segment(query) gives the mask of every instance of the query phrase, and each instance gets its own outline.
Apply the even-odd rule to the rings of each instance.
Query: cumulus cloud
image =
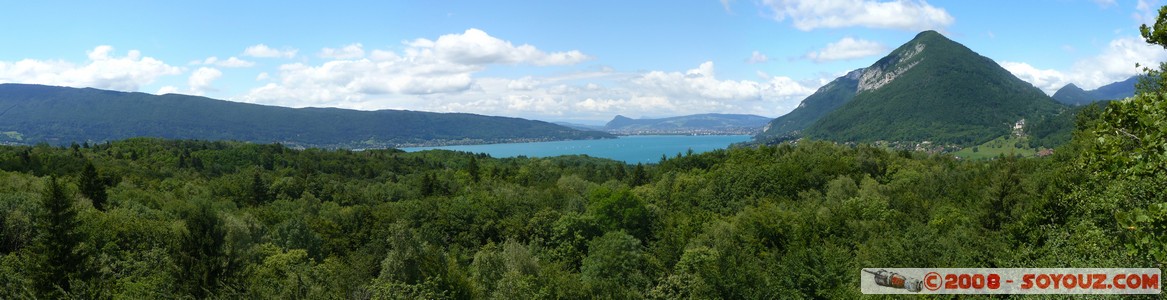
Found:
[[[88,61],[81,65],[59,60],[40,60],[28,59],[12,62],[0,61],[0,82],[41,84],[77,87],[88,87],[124,91],[138,91],[141,86],[152,83],[160,77],[180,74],[183,70],[151,57],[144,57],[138,50],[132,50],[122,57],[114,55],[112,46],[102,45],[87,52]]]
[[[216,80],[222,76],[222,72],[218,69],[205,67],[201,67],[192,73],[188,79],[188,83],[191,93],[195,95],[203,95],[205,92],[213,90],[212,86],[212,82]]]
[[[1039,69],[1027,63],[1019,62],[1001,61],[999,64],[1004,68],[1012,73],[1019,78],[1032,84],[1048,94],[1051,94],[1070,82],[1068,74],[1052,69]]]
[[[479,29],[468,29],[464,33],[443,35],[435,40],[419,39],[407,42],[402,52],[376,49],[366,53],[361,44],[352,44],[339,49],[325,48],[319,56],[332,59],[319,65],[296,63],[282,65],[277,75],[273,74],[274,82],[252,90],[242,98],[247,101],[299,106],[323,104],[338,101],[359,101],[371,95],[418,95],[460,93],[469,90],[474,83],[473,74],[482,71],[489,65],[504,64],[525,64],[539,66],[575,64],[591,58],[577,50],[562,52],[546,52],[526,44],[515,46],[510,42],[489,35]],[[532,82],[516,82],[510,86],[516,89],[530,89]]]
[[[1069,83],[1073,83],[1084,89],[1093,89],[1111,83],[1124,80],[1139,73],[1139,69],[1135,67],[1136,63],[1147,66],[1157,66],[1159,62],[1167,61],[1167,53],[1160,47],[1147,44],[1141,39],[1136,37],[1113,39],[1099,55],[1078,61],[1068,70],[1042,69],[1023,62],[1001,61],[1001,65],[1019,78],[1029,82],[1049,94],[1054,92]]]
[[[373,79],[384,75],[375,70],[366,73],[341,71],[347,69],[376,68],[380,65],[397,65],[403,68],[397,71],[417,72],[415,65],[403,64],[398,61],[376,61],[366,58],[359,60],[350,60],[338,65],[309,66],[297,64],[284,65],[279,75],[272,74],[273,81],[243,97],[244,101],[302,107],[309,106],[333,106],[360,109],[409,109],[440,112],[464,112],[491,115],[503,115],[538,119],[596,121],[607,120],[617,113],[633,116],[668,116],[710,112],[745,113],[776,116],[787,112],[824,83],[818,80],[798,81],[787,77],[767,76],[761,80],[731,80],[716,77],[714,64],[709,61],[689,70],[624,73],[607,68],[550,76],[531,76],[514,79],[491,77],[458,79],[450,76],[470,73],[455,72],[435,77],[418,77],[432,81],[417,83],[413,88],[428,86],[437,89],[444,83],[451,83],[449,92],[435,93],[410,93],[388,90],[379,94],[367,89],[366,82],[392,82],[388,79]],[[402,61],[407,60],[408,55],[402,55]]]
[[[557,65],[572,65],[590,59],[590,57],[577,50],[562,52],[547,53],[527,44],[515,46],[510,42],[499,39],[489,35],[482,30],[471,28],[460,34],[449,34],[440,36],[436,41],[425,39],[418,39],[410,43],[411,50],[420,52],[424,55],[431,53],[438,58],[449,62],[467,65],[503,64],[528,64],[540,66]]]
[[[657,91],[661,94],[676,98],[729,100],[758,99],[769,97],[805,96],[814,92],[813,88],[804,86],[786,77],[772,77],[769,82],[722,80],[715,78],[713,62],[704,62],[698,68],[688,70],[684,73],[678,72],[672,72],[652,71],[632,80],[640,88]]]
[[[1133,12],[1131,16],[1133,19],[1141,24],[1153,25],[1156,21],[1158,8],[1160,7],[1158,0],[1138,0],[1136,4],[1136,12]]]
[[[245,60],[232,56],[225,60],[220,60],[218,57],[212,56],[207,58],[200,62],[196,61],[191,63],[197,65],[213,65],[226,68],[242,68],[251,67],[255,65],[255,63],[250,61]]]
[[[797,29],[807,31],[822,28],[862,27],[896,29],[916,31],[930,29],[940,29],[950,25],[956,20],[945,9],[935,7],[922,0],[899,0],[889,1],[867,0],[762,0],[763,6],[770,9],[774,19],[781,22],[789,18]]]
[[[822,62],[855,59],[878,55],[884,53],[888,48],[880,43],[861,39],[855,39],[850,37],[846,37],[836,42],[830,43],[824,48],[818,51],[814,51],[806,54],[806,58],[816,62]]]
[[[598,67],[550,76],[528,76],[517,78],[475,77],[478,73],[497,65],[551,66],[577,64],[591,58],[577,50],[549,51],[526,44],[517,44],[491,36],[480,30],[470,29],[462,33],[443,35],[433,39],[417,39],[405,41],[401,50],[367,49],[357,44],[319,53],[330,60],[320,63],[297,62],[285,64],[266,76],[256,77],[265,84],[237,98],[242,101],[298,107],[327,106],[361,109],[410,109],[441,112],[463,112],[542,119],[607,120],[617,113],[636,116],[653,115],[657,116],[690,114],[704,112],[748,113],[775,116],[787,112],[822,84],[818,80],[803,82],[786,77],[766,77],[761,80],[735,80],[716,77],[713,62],[705,62],[693,69],[681,71],[618,72],[609,67]]]
[[[167,85],[169,86],[164,86],[159,89],[156,93],[158,95],[170,94],[175,93],[179,93],[179,89],[177,87],[171,86]]]
[[[758,51],[754,51],[751,56],[751,57],[747,59],[747,63],[754,64],[764,63],[768,61],[769,59],[765,54],[761,53]]]
[[[340,48],[323,48],[320,53],[319,56],[323,58],[338,59],[354,59],[363,58],[365,55],[362,44],[358,43],[354,43]]]
[[[526,91],[533,90],[539,83],[530,76],[526,76],[516,80],[512,80],[507,84],[508,89],[519,91]]]
[[[283,50],[272,48],[264,44],[258,44],[246,48],[243,55],[252,57],[263,58],[290,58],[294,57],[298,51],[297,49],[283,49]]]

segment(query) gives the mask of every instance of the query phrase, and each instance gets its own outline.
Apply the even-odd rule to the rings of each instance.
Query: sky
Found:
[[[636,118],[674,116],[701,113],[737,113],[776,117],[789,112],[818,88],[851,70],[867,67],[923,30],[937,31],[991,59],[1050,95],[1069,82],[1088,90],[1138,74],[1135,64],[1154,65],[1167,60],[1167,49],[1146,44],[1139,36],[1138,25],[1153,22],[1160,1],[1082,0],[983,1],[863,0],[543,1],[44,1],[5,1],[5,17],[0,19],[0,83],[29,83],[161,94],[180,93],[241,102],[292,107],[334,107],[367,110],[388,109],[472,113],[599,125],[619,115]]]

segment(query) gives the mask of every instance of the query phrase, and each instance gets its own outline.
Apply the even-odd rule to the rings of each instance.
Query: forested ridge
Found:
[[[57,145],[88,141],[97,143],[136,137],[154,137],[170,139],[233,140],[261,143],[284,143],[290,147],[345,148],[375,148],[587,139],[614,138],[611,134],[595,131],[582,131],[540,121],[462,113],[439,113],[399,110],[364,111],[334,108],[291,108],[218,100],[204,97],[172,94],[160,95],[25,84],[0,84],[0,144],[34,144],[42,142]]]

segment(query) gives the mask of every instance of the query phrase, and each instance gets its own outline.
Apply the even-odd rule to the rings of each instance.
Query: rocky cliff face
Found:
[[[914,47],[910,48],[903,52],[896,55],[889,56],[883,60],[868,68],[863,72],[859,80],[858,93],[877,89],[888,84],[917,65],[921,60],[915,59],[919,53],[923,52],[926,46],[922,43],[916,43]]]

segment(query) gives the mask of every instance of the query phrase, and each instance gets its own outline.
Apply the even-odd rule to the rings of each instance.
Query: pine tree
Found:
[[[470,160],[467,167],[467,170],[473,182],[478,182],[480,179],[480,168],[479,164],[477,160],[474,156],[471,156]]]
[[[630,185],[634,187],[646,184],[650,181],[650,179],[643,165],[638,163],[633,170],[631,177]]]
[[[38,255],[39,271],[35,273],[37,291],[47,298],[58,298],[63,297],[62,292],[67,294],[70,290],[69,279],[76,274],[83,260],[82,256],[76,251],[81,239],[78,229],[79,222],[73,200],[67,196],[64,189],[55,178],[49,177],[42,204],[43,212],[37,221],[41,232],[34,251]]]
[[[259,205],[263,204],[267,202],[269,197],[269,192],[267,186],[262,179],[258,170],[253,175],[251,185],[251,205]]]
[[[181,270],[185,292],[199,299],[212,297],[232,271],[226,251],[226,229],[223,221],[213,209],[210,203],[206,201],[199,201],[194,209],[187,212],[184,218],[187,231],[183,236],[177,257]]]
[[[94,207],[101,211],[105,211],[105,204],[107,200],[107,194],[105,189],[105,185],[100,175],[91,161],[87,161],[79,179],[79,185],[81,193],[86,197],[90,199]]]

